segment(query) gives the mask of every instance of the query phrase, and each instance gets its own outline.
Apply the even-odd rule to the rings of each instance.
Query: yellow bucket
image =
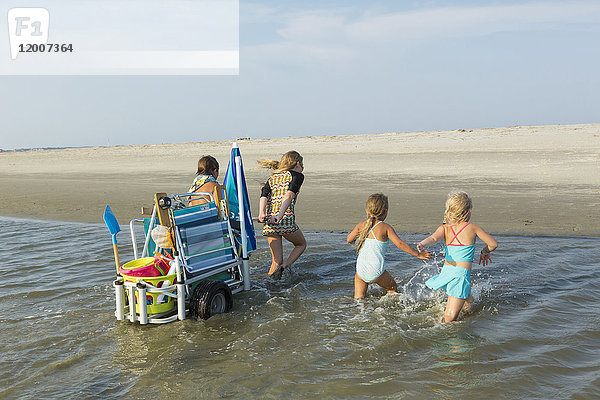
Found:
[[[154,293],[146,292],[146,300],[148,315],[161,313],[171,311],[175,306],[175,298],[159,293]],[[167,276],[147,277],[130,276],[123,274],[123,277],[126,282],[138,282],[143,281],[156,287],[162,282],[161,287],[172,285],[176,278],[176,274],[166,275]],[[139,315],[139,301],[137,289],[135,290],[136,304],[136,311]],[[174,293],[174,290],[169,293]]]

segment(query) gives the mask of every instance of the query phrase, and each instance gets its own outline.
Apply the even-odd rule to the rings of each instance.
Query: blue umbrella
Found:
[[[235,165],[235,156],[242,156],[236,142],[232,147],[231,154],[224,180],[224,184],[226,187],[230,212],[230,218],[240,221],[240,199],[238,199],[237,182],[237,177]],[[248,238],[247,247],[248,245],[248,251],[256,250],[256,241],[248,194],[243,167],[243,163],[241,166],[241,173],[243,204],[243,208],[245,211],[245,225]]]

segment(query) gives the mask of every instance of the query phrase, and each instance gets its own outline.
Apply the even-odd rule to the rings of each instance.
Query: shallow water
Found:
[[[341,233],[307,232],[308,250],[279,283],[265,279],[270,257],[264,240],[259,238],[259,249],[251,256],[252,291],[235,295],[233,311],[204,321],[187,320],[163,325],[144,326],[114,319],[114,264],[110,236],[104,224],[81,224],[0,218],[2,289],[0,293],[1,352],[0,398],[156,398],[169,395],[180,398],[361,398],[367,396],[375,398],[600,398],[600,269],[600,239],[498,237],[500,247],[493,255],[493,263],[485,268],[475,266],[472,275],[474,296],[478,299],[473,313],[452,324],[438,323],[444,307],[444,296],[424,288],[423,281],[437,272],[442,258],[426,263],[391,247],[388,252],[388,269],[403,287],[402,295],[384,296],[381,290],[371,286],[366,301],[352,300],[355,254]],[[118,234],[122,262],[133,257],[127,230]],[[423,237],[400,234],[409,244]]]

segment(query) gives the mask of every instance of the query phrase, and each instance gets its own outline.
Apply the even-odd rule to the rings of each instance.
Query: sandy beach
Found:
[[[263,158],[277,159],[287,150],[298,150],[305,158],[305,180],[297,204],[297,222],[305,231],[318,230],[348,231],[364,216],[364,201],[369,194],[381,191],[390,198],[389,222],[400,232],[425,234],[435,229],[441,221],[446,194],[453,189],[464,189],[474,198],[473,220],[494,234],[600,237],[600,124],[533,126],[465,130],[267,139],[244,139],[238,141],[243,157],[248,186],[255,215],[261,186],[270,172],[257,167],[256,160]],[[221,180],[225,172],[232,141],[209,142],[103,147],[0,153],[0,215],[25,218],[102,223],[103,208],[109,203],[121,224],[140,216],[140,206],[150,206],[155,192],[184,193],[193,179],[198,158],[207,154],[215,156],[221,164]]]

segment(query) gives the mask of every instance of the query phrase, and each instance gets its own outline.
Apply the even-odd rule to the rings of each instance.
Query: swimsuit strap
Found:
[[[374,232],[373,231],[373,230],[378,224],[382,222],[383,221],[380,221],[376,223],[371,229],[367,235],[368,238],[369,234],[373,233],[373,237],[374,236],[376,240],[378,240]]]
[[[467,223],[466,225],[457,232],[456,233],[451,225],[449,225],[454,235],[453,239],[447,244],[450,245],[455,239],[458,243],[458,245],[463,246],[464,246],[460,241],[458,238],[458,235],[471,223]]]

